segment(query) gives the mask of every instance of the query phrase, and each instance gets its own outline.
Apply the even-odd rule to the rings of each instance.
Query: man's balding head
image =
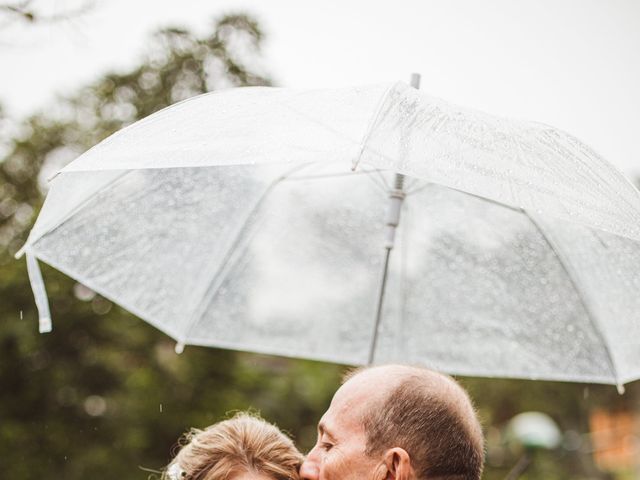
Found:
[[[422,368],[394,365],[357,369],[347,376],[318,425],[318,441],[306,458],[300,470],[302,480],[480,480],[483,463],[483,440],[481,428],[470,400],[465,391],[450,377]]]
[[[336,393],[348,395],[357,391],[363,401],[360,405],[360,419],[364,428],[367,441],[366,454],[375,457],[390,448],[399,447],[407,451],[417,479],[424,480],[435,478],[445,480],[480,480],[483,465],[484,451],[482,430],[471,401],[463,388],[451,377],[423,368],[398,365],[388,365],[355,370],[347,375],[342,388]]]

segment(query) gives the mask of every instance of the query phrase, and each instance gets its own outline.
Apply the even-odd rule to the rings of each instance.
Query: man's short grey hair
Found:
[[[484,443],[481,427],[471,401],[465,390],[449,376],[418,367],[400,367],[401,373],[399,382],[383,395],[381,400],[373,401],[363,414],[362,420],[367,437],[366,454],[371,455],[379,454],[390,448],[401,447],[409,454],[412,466],[419,480],[479,480],[482,474],[484,459]],[[369,368],[360,368],[346,375],[344,382],[364,372]]]

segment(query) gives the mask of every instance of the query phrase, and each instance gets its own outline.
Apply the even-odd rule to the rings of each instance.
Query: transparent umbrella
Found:
[[[233,89],[198,96],[167,108],[112,135],[61,170],[53,180],[44,206],[23,250],[26,255],[43,331],[50,330],[50,317],[37,259],[44,261],[119,304],[177,340],[179,349],[186,344],[223,347],[351,364],[394,361],[421,363],[453,374],[550,379],[621,384],[640,377],[640,299],[640,197],[637,190],[611,166],[576,138],[547,125],[505,119],[449,104],[401,83],[352,88],[307,90],[260,87]]]

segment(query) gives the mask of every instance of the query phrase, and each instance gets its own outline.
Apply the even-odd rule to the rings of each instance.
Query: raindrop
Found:
[[[23,320],[23,312],[21,309],[19,313],[20,319],[21,320]]]
[[[93,417],[102,416],[106,411],[107,407],[106,400],[102,397],[98,395],[91,395],[85,399],[84,404],[84,409],[87,414]]]
[[[590,390],[589,392],[589,387],[585,387],[583,391],[583,399],[587,399],[589,396]]]
[[[92,300],[96,295],[94,291],[84,285],[80,283],[76,283],[73,288],[74,294],[79,300],[88,302]]]
[[[163,406],[161,402],[159,405],[159,410],[161,414],[163,411]]]
[[[91,305],[93,312],[99,315],[103,315],[109,312],[112,307],[112,303],[102,297],[97,296],[92,300]]]

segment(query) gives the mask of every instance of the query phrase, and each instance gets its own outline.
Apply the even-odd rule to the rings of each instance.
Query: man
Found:
[[[318,427],[318,440],[301,467],[300,473],[303,480],[479,480],[482,472],[484,453],[481,427],[468,395],[452,378],[426,369],[397,365],[388,365],[357,370],[347,378],[335,394],[329,408],[320,421]]]

